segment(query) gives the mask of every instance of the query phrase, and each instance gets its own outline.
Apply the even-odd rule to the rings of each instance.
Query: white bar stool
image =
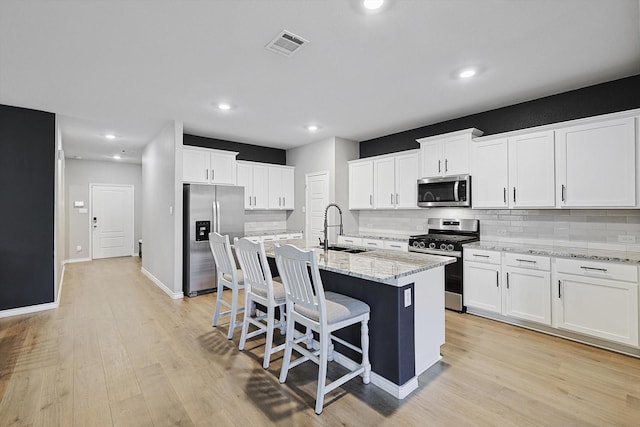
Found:
[[[212,322],[212,326],[217,327],[219,316],[230,315],[230,320],[227,338],[232,339],[235,328],[243,326],[241,322],[237,322],[236,316],[245,309],[238,307],[238,296],[239,290],[244,289],[244,279],[242,271],[236,268],[235,260],[232,253],[228,235],[223,236],[216,232],[209,233],[209,242],[216,266],[217,274],[217,295],[215,311]],[[223,292],[225,287],[231,289],[232,293],[232,300],[231,304],[223,300]],[[221,305],[226,305],[230,310],[220,313]]]

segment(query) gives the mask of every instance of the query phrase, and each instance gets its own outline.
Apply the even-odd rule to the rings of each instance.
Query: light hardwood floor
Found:
[[[367,426],[457,426],[476,425],[499,426],[567,426],[640,425],[640,360],[469,315],[447,312],[446,344],[442,348],[443,361],[420,377],[420,388],[403,401],[396,400],[373,385],[364,385],[356,378],[327,396],[323,415],[313,413],[317,368],[308,362],[292,370],[285,385],[277,383],[282,354],[276,354],[269,369],[263,371],[261,341],[250,341],[243,352],[238,351],[239,329],[231,342],[226,339],[226,321],[218,328],[211,328],[214,294],[173,301],[141,274],[138,258],[119,258],[67,265],[59,309],[0,320],[0,426],[188,425],[217,426],[258,426],[281,425],[303,426],[340,425]],[[343,368],[332,366],[329,377],[339,374]]]

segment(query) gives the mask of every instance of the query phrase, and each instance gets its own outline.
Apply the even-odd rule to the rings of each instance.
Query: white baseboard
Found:
[[[47,303],[17,308],[5,310],[0,311],[0,318],[15,316],[20,315],[33,313],[58,308],[59,304],[57,301],[52,303]]]
[[[63,262],[63,264],[72,263],[85,262],[92,261],[92,259],[90,258],[74,258],[72,259],[68,259]]]
[[[141,272],[148,278],[168,295],[173,299],[179,299],[184,298],[183,292],[174,292],[172,291],[158,279],[152,274],[148,271],[145,268],[141,267]]]
[[[418,380],[416,375],[403,385],[398,385],[371,371],[370,382],[398,399],[403,399],[413,391],[418,388]],[[334,361],[348,369],[353,370],[357,368],[359,364],[349,358],[334,350],[333,354],[334,356]]]

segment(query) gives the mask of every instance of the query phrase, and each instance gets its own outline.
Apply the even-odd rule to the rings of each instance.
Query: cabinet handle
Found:
[[[255,207],[257,203],[256,199],[256,196],[253,197],[254,203],[253,203]]]
[[[516,187],[514,187],[513,190],[513,202],[516,203]]]
[[[370,195],[370,204],[372,207],[373,203],[373,197],[374,196]]]
[[[561,198],[562,202],[566,202],[566,196],[565,191],[566,193],[566,188],[564,184],[561,187]]]
[[[448,170],[448,159],[445,159],[445,172],[449,171]]]
[[[520,262],[524,262],[536,264],[538,262],[534,260],[518,259],[516,259],[516,261]]]
[[[396,193],[395,200],[396,206],[399,202],[399,197],[398,193]]]
[[[253,205],[252,204],[252,196],[249,196],[249,206]]]
[[[390,201],[393,206],[394,200],[394,196],[392,192],[391,194],[391,199]]]
[[[214,181],[215,179],[215,170],[213,169],[211,169],[211,180]]]
[[[606,272],[609,271],[605,268],[597,268],[584,266],[580,266],[581,269],[590,270],[598,271],[602,272]]]
[[[499,273],[500,272],[496,271],[496,286],[499,287]]]
[[[401,248],[401,246],[399,245],[390,244],[389,246],[392,247],[397,248]]]
[[[503,197],[504,203],[506,206],[507,200],[507,190],[505,186],[503,189]]]
[[[285,196],[282,197],[283,201],[283,206],[287,205],[286,204],[285,199],[286,201]]]
[[[506,273],[506,286],[508,290],[509,288],[509,273]]]
[[[438,171],[440,174],[441,170],[441,160],[438,160]]]
[[[209,179],[208,174],[208,169],[209,168],[205,169],[205,179],[207,180]]]
[[[560,300],[561,296],[561,280],[558,280],[558,297]]]
[[[486,255],[476,254],[472,254],[472,256],[477,257],[488,258],[491,256]]]

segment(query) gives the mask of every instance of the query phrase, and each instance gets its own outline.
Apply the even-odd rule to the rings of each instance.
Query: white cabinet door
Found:
[[[202,183],[208,183],[209,181],[210,156],[205,150],[199,149],[190,149],[185,147],[183,150],[183,182]]]
[[[500,265],[496,265],[473,262],[464,261],[463,272],[464,281],[463,284],[464,292],[463,290],[464,305],[468,307],[477,308],[496,313],[501,313],[501,298],[500,275],[501,269]]]
[[[210,182],[213,184],[225,184],[236,185],[236,157],[238,153],[232,152],[226,153],[221,151],[210,153]]]
[[[452,175],[469,174],[469,161],[470,139],[469,135],[463,135],[457,137],[448,139],[444,141],[443,156],[444,176]]]
[[[555,207],[555,158],[554,131],[536,133],[521,135],[509,138],[508,147],[509,191],[508,189],[509,206],[513,208],[533,207],[542,208],[550,208]]]
[[[395,204],[396,208],[417,208],[417,181],[420,177],[419,172],[420,152],[416,152],[408,154],[395,156],[395,193],[396,191]]]
[[[435,177],[442,176],[444,168],[442,163],[443,153],[443,141],[438,141],[434,142],[421,144],[422,170],[421,177]]]
[[[252,209],[268,209],[269,180],[268,172],[269,166],[257,164],[252,166],[253,172],[253,200]]]
[[[373,161],[369,160],[367,161],[349,162],[349,209],[373,209]]]
[[[374,174],[374,180],[373,184],[374,192],[374,208],[381,209],[389,209],[395,207],[395,161],[394,157],[386,157],[381,159],[375,159],[373,164]]]
[[[558,274],[558,280],[555,284],[554,295],[554,315],[556,326],[559,328],[611,341],[634,346],[638,346],[638,283],[633,283],[563,274]]]
[[[499,138],[501,139],[487,140],[476,143],[473,147],[473,153],[474,157],[472,179],[472,208],[504,208],[508,207],[507,193],[508,183],[508,173],[507,138]]]
[[[294,198],[295,186],[294,188],[295,174],[295,170],[292,168],[282,168],[282,191],[283,203],[282,208],[288,210],[293,210],[295,207]]]
[[[253,209],[253,197],[254,193],[253,184],[253,168],[250,164],[238,163],[237,168],[237,185],[245,188],[245,200],[244,205],[245,209]]]
[[[635,165],[636,159],[635,118],[624,118],[593,123],[560,129],[556,134],[556,204],[560,207],[636,207],[636,174]]]
[[[505,315],[547,325],[551,325],[551,290],[550,273],[547,271],[539,271],[531,269],[507,267],[505,268],[506,282],[505,305]]]

